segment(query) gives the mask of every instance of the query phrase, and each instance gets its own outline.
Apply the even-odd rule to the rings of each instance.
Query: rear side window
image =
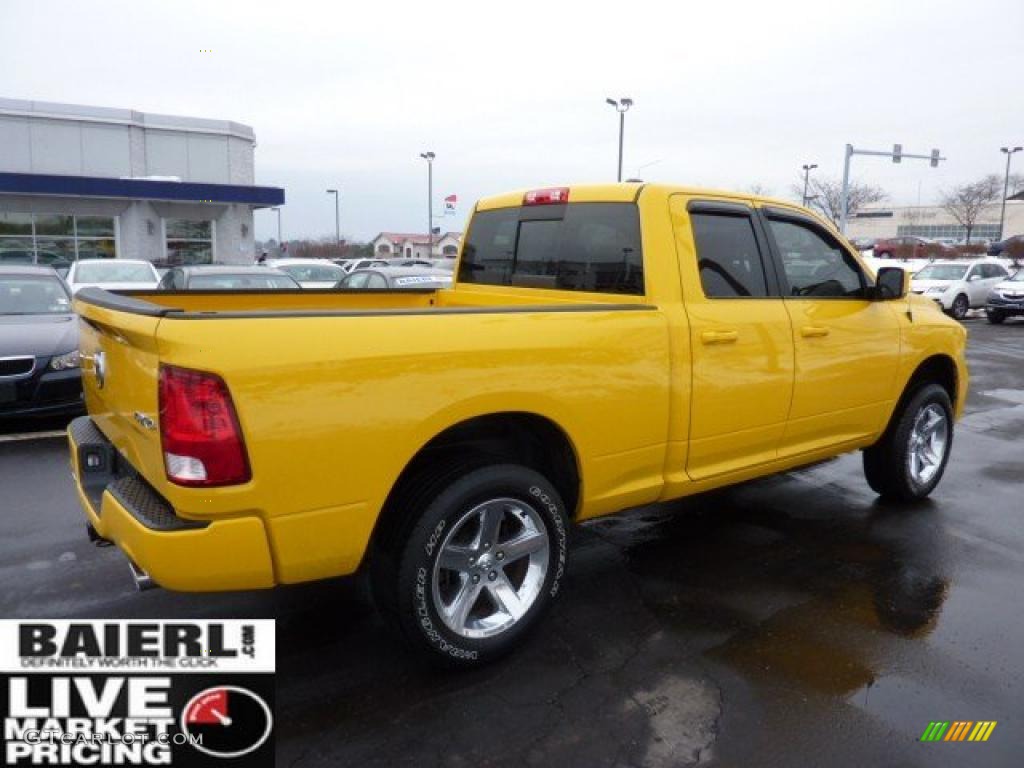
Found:
[[[465,283],[524,286],[565,290],[642,295],[644,291],[643,266],[638,209],[633,203],[578,203],[559,206],[509,208],[478,212],[473,218],[460,265],[459,281]]]
[[[760,298],[769,296],[767,280],[763,261],[750,216],[712,213],[692,213],[691,219],[702,285],[706,298]]]

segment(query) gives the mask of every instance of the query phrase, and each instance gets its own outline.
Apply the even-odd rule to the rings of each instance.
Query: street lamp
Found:
[[[633,104],[633,99],[626,97],[616,100],[608,97],[605,102],[614,107],[619,114],[619,132],[618,155],[618,162],[617,181],[622,182],[623,148],[624,124],[624,117],[625,113]]]
[[[277,239],[279,245],[281,242],[281,207],[275,207],[270,210],[277,212]]]
[[[817,164],[803,164],[802,168],[804,172],[804,182],[803,191],[802,204],[805,208],[808,203],[808,194],[809,172],[818,167]]]
[[[335,196],[336,222],[336,244],[340,245],[340,217],[339,190],[335,189],[327,189],[326,194],[332,194]]]
[[[433,226],[432,203],[432,164],[436,156],[431,150],[424,153],[420,153],[420,157],[426,160],[428,165],[428,248],[427,259],[433,255]]]
[[[1003,239],[1006,204],[1006,200],[1008,193],[1008,183],[1009,179],[1011,158],[1014,153],[1021,151],[1024,147],[1018,146],[1013,148],[1001,147],[1000,151],[1006,154],[1006,167],[1004,183],[1004,192],[1002,198],[1001,212],[999,230],[999,240]]]

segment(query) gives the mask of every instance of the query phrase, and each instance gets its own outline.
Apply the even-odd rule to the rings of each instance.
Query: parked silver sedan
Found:
[[[377,267],[370,269],[358,270],[347,276],[338,283],[336,287],[343,290],[437,290],[452,287],[452,272],[445,270],[420,267]]]

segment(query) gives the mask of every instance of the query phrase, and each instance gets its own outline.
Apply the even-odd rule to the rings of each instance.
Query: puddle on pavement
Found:
[[[688,509],[601,526],[599,535],[623,548],[630,569],[638,578],[647,608],[682,633],[715,632],[717,639],[705,651],[706,657],[741,672],[750,682],[843,698],[873,685],[888,667],[889,657],[901,643],[925,638],[936,624],[949,588],[948,564],[941,558],[948,550],[931,508],[898,511],[875,503],[866,509],[838,509],[834,496],[789,480],[756,484],[686,502]]]

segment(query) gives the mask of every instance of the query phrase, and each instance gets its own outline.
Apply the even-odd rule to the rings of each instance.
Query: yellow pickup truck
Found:
[[[930,494],[943,474],[967,391],[964,328],[927,299],[910,294],[901,269],[868,270],[845,240],[815,214],[787,202],[666,185],[627,183],[518,191],[481,200],[473,212],[451,289],[402,291],[118,292],[87,289],[77,294],[87,415],[69,426],[72,465],[91,536],[115,542],[128,557],[138,584],[188,591],[251,589],[337,576],[367,569],[380,607],[410,643],[430,657],[460,666],[484,662],[513,647],[536,622],[563,583],[570,525],[631,507],[669,500],[862,450],[867,483],[885,497],[911,502]]]

